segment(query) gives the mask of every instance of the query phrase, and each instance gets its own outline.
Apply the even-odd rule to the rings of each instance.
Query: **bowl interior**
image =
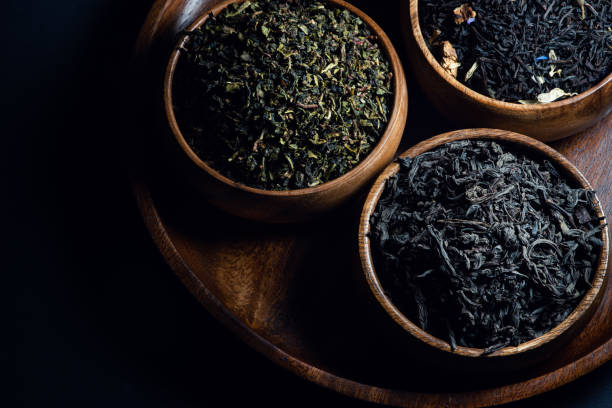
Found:
[[[400,164],[392,163],[383,172],[375,182],[366,200],[361,217],[359,231],[359,246],[362,265],[368,283],[377,300],[396,322],[416,338],[440,350],[451,352],[451,347],[449,343],[423,330],[404,315],[395,305],[385,291],[376,273],[370,245],[370,218],[385,187],[386,180],[398,172]],[[565,175],[569,181],[586,189],[592,189],[585,177],[563,156],[543,143],[522,135],[508,131],[489,129],[468,129],[443,134],[427,140],[411,148],[400,156],[413,158],[448,142],[467,139],[491,140],[508,144],[531,155],[544,157],[551,161],[561,173]],[[510,356],[534,349],[548,343],[565,332],[593,305],[604,285],[607,275],[607,267],[609,246],[608,227],[602,229],[601,238],[604,244],[599,255],[598,265],[592,281],[592,285],[578,305],[565,320],[545,334],[516,346],[506,346],[486,356],[491,357]],[[458,346],[452,353],[469,357],[482,357],[483,349]],[[597,216],[603,220],[604,215],[599,199],[595,196]]]
[[[518,103],[507,102],[495,99],[475,91],[465,85],[444,70],[433,55],[427,45],[420,27],[419,10],[419,0],[409,0],[408,10],[410,19],[412,33],[423,56],[440,77],[444,81],[471,99],[497,108],[501,110],[506,110],[518,112],[533,111],[531,112],[546,110],[556,109],[571,105],[588,97],[612,81],[612,72],[597,84],[583,92],[569,98],[544,104],[523,105]]]
[[[245,185],[228,178],[204,162],[192,149],[186,141],[181,131],[174,112],[173,103],[173,79],[181,54],[181,50],[189,40],[189,34],[183,35],[179,40],[177,45],[171,54],[166,70],[163,88],[164,107],[171,130],[180,147],[193,163],[219,181],[234,188],[262,196],[298,196],[311,195],[332,189],[359,177],[374,163],[379,159],[383,152],[385,146],[393,136],[392,128],[402,125],[402,110],[401,106],[407,99],[407,93],[402,65],[392,43],[382,29],[366,14],[359,9],[341,0],[321,0],[331,6],[345,8],[362,19],[378,38],[378,42],[389,61],[393,75],[392,83],[393,91],[392,109],[387,125],[378,142],[371,152],[352,169],[339,177],[317,186],[302,189],[278,191],[261,189]],[[225,0],[202,15],[187,28],[187,32],[193,31],[203,25],[211,13],[215,16],[231,4],[243,2],[245,0]]]

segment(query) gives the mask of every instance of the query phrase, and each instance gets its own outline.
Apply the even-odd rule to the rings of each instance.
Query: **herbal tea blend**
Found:
[[[485,349],[489,353],[507,345],[517,345],[543,334],[564,320],[576,306],[589,288],[598,260],[597,255],[602,245],[600,220],[596,216],[593,191],[571,187],[550,163],[515,153],[491,141],[459,141],[443,145],[414,159],[400,159],[400,171],[388,180],[383,193],[371,218],[371,239],[376,268],[383,284],[395,304],[422,329],[449,342],[453,349],[458,345]]]
[[[435,0],[419,0],[420,24],[426,41],[443,68],[458,80],[479,93],[504,101],[528,104],[545,103],[571,96],[589,89],[605,78],[612,70],[612,3],[608,0],[485,0],[439,2]]]
[[[344,9],[329,8],[319,1],[258,0],[232,4],[216,17],[211,16],[201,28],[191,33],[177,68],[174,89],[174,106],[181,129],[188,143],[200,158],[225,176],[249,186],[272,190],[300,189],[315,186],[341,176],[359,163],[374,147],[382,135],[388,122],[391,99],[391,68],[373,33],[361,19]]]

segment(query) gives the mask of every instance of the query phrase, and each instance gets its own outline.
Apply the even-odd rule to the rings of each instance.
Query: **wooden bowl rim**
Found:
[[[574,96],[561,100],[543,104],[526,105],[517,103],[502,101],[477,92],[465,85],[442,69],[440,65],[434,57],[425,42],[420,26],[420,21],[418,13],[418,4],[419,0],[409,0],[409,14],[412,33],[421,52],[429,64],[444,81],[469,98],[479,103],[487,104],[502,110],[510,110],[518,112],[531,111],[536,112],[569,106],[589,97],[608,84],[612,83],[612,72],[599,82],[592,87]],[[403,3],[402,12],[405,12],[405,3]]]
[[[188,40],[189,33],[182,35],[171,54],[165,73],[163,88],[164,109],[172,132],[180,147],[197,166],[222,183],[236,189],[260,196],[285,197],[298,197],[318,194],[327,191],[331,190],[360,177],[369,167],[378,161],[383,154],[385,145],[393,139],[393,129],[402,125],[402,104],[407,104],[408,94],[402,66],[398,55],[389,38],[379,25],[364,12],[352,5],[342,0],[323,0],[323,1],[348,10],[362,19],[378,38],[378,44],[385,53],[390,63],[394,90],[393,107],[386,128],[376,145],[368,155],[349,171],[338,177],[316,186],[306,188],[289,190],[268,190],[249,186],[235,181],[225,176],[204,162],[191,148],[186,141],[178,125],[172,103],[172,81],[182,48]],[[244,0],[226,0],[208,10],[195,20],[185,31],[190,32],[201,26],[208,19],[210,14],[216,15],[231,4],[246,1]]]
[[[395,162],[388,165],[376,180],[367,197],[361,216],[359,230],[359,252],[363,271],[369,286],[377,300],[394,321],[412,335],[421,341],[440,350],[454,354],[469,357],[482,357],[484,349],[459,346],[453,352],[449,343],[423,330],[404,315],[385,293],[376,273],[372,257],[369,237],[370,229],[370,218],[386,185],[386,180],[398,172],[399,164]],[[591,185],[581,172],[567,159],[555,150],[543,143],[527,136],[509,131],[483,128],[477,128],[453,131],[435,136],[416,145],[404,152],[399,157],[414,157],[439,146],[453,141],[470,139],[491,140],[518,146],[547,158],[571,180],[575,181],[583,188],[592,190]],[[541,336],[515,346],[507,346],[485,356],[486,358],[505,357],[522,353],[539,347],[553,340],[565,332],[578,321],[580,317],[592,307],[606,279],[609,250],[608,225],[602,229],[602,240],[604,244],[601,249],[597,268],[590,288],[573,311],[559,324]],[[602,218],[601,224],[605,224],[604,213],[599,199],[595,193],[596,214]]]

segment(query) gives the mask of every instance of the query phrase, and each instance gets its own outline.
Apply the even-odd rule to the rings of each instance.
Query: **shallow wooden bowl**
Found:
[[[250,187],[227,178],[205,163],[197,156],[186,142],[174,113],[172,88],[173,78],[181,53],[180,49],[188,40],[188,36],[183,36],[172,53],[165,74],[163,93],[165,111],[170,128],[183,156],[180,160],[187,158],[190,164],[182,166],[182,174],[190,185],[202,191],[210,203],[223,210],[241,217],[258,221],[281,223],[302,221],[339,206],[362,188],[392,160],[403,134],[408,108],[408,93],[402,65],[396,52],[388,37],[378,25],[362,11],[341,0],[325,0],[332,6],[345,8],[361,18],[378,37],[379,43],[389,59],[393,75],[393,107],[386,130],[373,150],[354,168],[340,177],[315,187],[288,191],[273,191]],[[186,31],[192,31],[202,25],[207,19],[211,11],[215,16],[229,5],[243,0],[227,0],[217,5],[199,17]]]
[[[525,105],[500,101],[481,94],[467,87],[442,69],[428,48],[420,28],[418,12],[418,0],[410,0],[402,3],[402,16],[404,36],[413,73],[425,93],[438,110],[449,118],[472,126],[505,129],[525,134],[545,142],[556,140],[575,134],[593,125],[612,110],[612,72],[595,86],[582,93],[564,100],[540,105]]]
[[[607,225],[602,232],[602,240],[604,244],[601,250],[596,271],[593,277],[592,286],[575,309],[566,319],[553,329],[541,336],[517,346],[507,346],[483,357],[483,349],[458,346],[453,352],[449,343],[426,332],[410,320],[396,307],[383,288],[375,270],[370,244],[370,218],[385,187],[386,180],[397,173],[399,169],[399,163],[392,163],[382,173],[375,182],[368,195],[361,215],[359,231],[359,251],[362,268],[369,286],[377,300],[391,318],[413,337],[422,343],[439,352],[432,357],[438,362],[457,364],[460,370],[512,370],[536,363],[546,358],[560,346],[577,334],[590,319],[602,299],[608,278],[607,269],[609,246],[608,229]],[[577,168],[558,152],[543,143],[523,135],[503,130],[485,129],[467,129],[442,134],[424,141],[406,151],[400,157],[415,157],[448,142],[467,139],[475,139],[499,141],[514,147],[518,151],[529,152],[548,160],[567,177],[569,182],[587,189],[592,189],[589,183]],[[595,197],[597,215],[603,219],[604,215],[599,199]]]

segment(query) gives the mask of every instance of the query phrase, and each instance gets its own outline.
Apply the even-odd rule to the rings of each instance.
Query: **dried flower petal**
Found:
[[[578,94],[576,93],[569,93],[559,88],[553,88],[550,92],[537,95],[537,100],[518,100],[519,103],[528,105],[549,103],[566,96],[573,96]]]
[[[562,71],[562,69],[559,69],[555,70],[556,66],[552,65],[549,74],[549,76],[552,77],[556,74],[560,77],[561,77]]]
[[[551,64],[550,68],[549,75],[551,78],[556,74],[558,74],[558,76],[561,76],[562,69],[556,70],[556,65],[552,64]],[[555,61],[558,59],[554,50],[555,49],[551,49],[549,52],[549,57],[551,61]]]
[[[453,10],[455,20],[455,24],[460,24],[467,20],[468,24],[473,22],[477,14],[467,3],[465,3],[458,7]]]
[[[458,61],[458,57],[456,51],[452,45],[449,41],[443,41],[441,44],[441,49],[442,61],[441,65],[443,69],[455,78],[457,77],[458,71],[458,67],[462,65]]]
[[[551,92],[545,93],[543,93],[537,96],[537,100],[541,103],[547,103],[552,102],[562,97],[566,96],[570,96],[577,95],[577,93],[569,93],[559,88],[555,88],[550,91]]]

